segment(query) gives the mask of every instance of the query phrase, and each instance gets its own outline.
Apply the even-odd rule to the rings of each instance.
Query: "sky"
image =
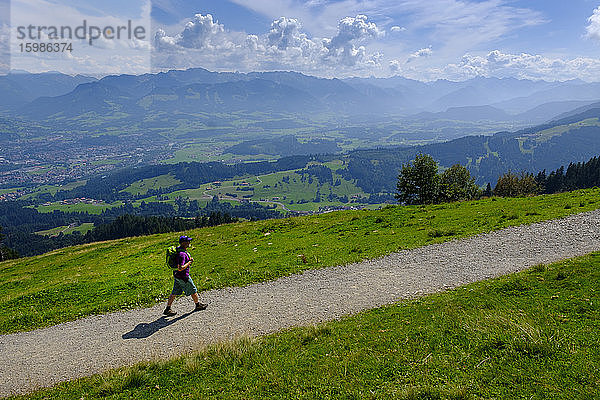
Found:
[[[463,80],[479,76],[553,80],[581,79],[587,81],[600,81],[600,0],[316,0],[152,0],[148,41],[152,54],[152,71],[200,67],[217,71],[253,71],[290,70],[323,77],[387,77],[397,75],[425,81],[440,79]],[[131,1],[107,0],[113,17],[136,13],[131,7]],[[12,0],[12,15],[19,14],[14,11],[16,3],[53,3],[67,0]],[[78,0],[80,13],[87,13],[82,4],[98,4],[89,0]],[[6,21],[0,37],[6,37]],[[0,0],[0,21],[2,21],[2,9]],[[135,60],[125,66],[131,69]],[[148,47],[138,46],[144,52]]]
[[[8,67],[11,71],[43,72],[54,71],[72,74],[99,75],[129,73],[143,73],[152,71],[152,41],[151,4],[149,0],[103,0],[102,2],[82,0],[76,2],[64,0],[0,0],[0,69]],[[139,27],[145,34],[133,35],[133,31]],[[130,30],[122,29],[116,34],[117,28],[130,26]],[[108,28],[106,37],[100,33]],[[48,46],[39,46],[51,44],[51,51],[47,50]]]

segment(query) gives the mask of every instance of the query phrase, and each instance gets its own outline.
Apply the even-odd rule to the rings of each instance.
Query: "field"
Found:
[[[199,201],[203,205],[214,196],[218,196],[222,201],[228,201],[234,205],[243,199],[269,205],[276,205],[287,210],[308,212],[317,211],[321,208],[331,207],[364,206],[368,195],[354,184],[342,178],[336,171],[344,166],[341,159],[324,164],[333,170],[333,177],[334,183],[321,183],[317,178],[301,175],[296,171],[286,171],[260,176],[251,176],[223,181],[217,184],[213,183],[205,184],[196,189],[179,190],[163,194],[168,200],[159,201],[172,203],[177,196]],[[139,181],[129,186],[125,191],[135,194],[139,193],[143,195],[150,189],[167,189],[175,184],[172,177],[161,176],[156,178]],[[150,196],[141,200],[148,202],[158,201],[156,196]]]
[[[181,183],[181,182],[170,174],[166,175],[162,175],[154,178],[145,179],[137,182],[131,185],[122,191],[135,195],[142,195],[147,194],[149,190],[155,190],[167,188],[174,186]]]
[[[297,328],[257,339],[244,338],[206,348],[195,353],[159,363],[145,363],[68,383],[21,398],[34,399],[93,398],[128,399],[198,398],[209,399],[315,399],[320,398],[367,399],[591,399],[600,396],[600,334],[598,330],[600,295],[597,289],[600,284],[600,254],[596,254],[547,266],[538,266],[521,273],[472,284],[453,290],[408,301],[311,327]]]
[[[396,251],[473,235],[515,225],[526,224],[600,208],[600,188],[555,195],[513,199],[493,198],[479,201],[428,206],[392,206],[376,211],[350,211],[287,219],[240,223],[186,232],[196,238],[191,253],[196,260],[193,273],[199,290],[239,286],[274,279],[306,270],[345,264],[376,257]],[[164,300],[169,291],[172,277],[164,264],[164,251],[179,234],[174,233],[104,242],[62,249],[40,256],[0,263],[0,333],[24,331],[79,318],[88,315],[155,304]],[[23,274],[21,266],[27,264],[27,274]]]
[[[67,212],[86,212],[90,214],[100,214],[104,210],[116,207],[123,205],[124,203],[118,202],[111,204],[102,203],[94,204],[83,203],[71,204],[63,204],[59,202],[55,202],[48,205],[35,206],[38,212],[43,213],[50,213],[56,210]]]
[[[181,162],[214,161],[223,162],[238,161],[273,160],[278,158],[272,155],[241,156],[228,153],[223,153],[224,148],[235,143],[236,142],[228,142],[216,143],[211,140],[204,143],[198,142],[186,145],[181,149],[176,151],[171,159],[162,161],[166,164],[175,164]]]
[[[8,189],[0,189],[0,195],[16,192],[23,188],[10,188]]]
[[[22,200],[32,200],[36,198],[41,195],[48,194],[54,195],[60,190],[68,191],[80,186],[84,185],[86,181],[75,181],[67,184],[61,185],[42,185],[35,188],[32,192],[21,197]],[[12,191],[16,191],[18,189],[12,189]]]
[[[58,227],[48,230],[36,232],[36,234],[46,236],[56,236],[61,233],[66,234],[71,234],[76,231],[84,234],[93,229],[94,225],[93,223],[84,223],[78,226],[73,225]]]
[[[199,201],[202,207],[215,196],[236,206],[241,199],[260,203],[264,205],[275,205],[282,211],[315,212],[322,208],[340,208],[354,206],[363,207],[367,205],[368,194],[351,182],[344,179],[336,172],[345,166],[341,159],[322,164],[333,170],[333,183],[321,183],[317,178],[299,174],[297,170],[284,171],[266,175],[240,177],[224,181],[217,185],[213,183],[204,184],[195,189],[173,190],[173,188],[182,182],[170,174],[162,175],[135,182],[121,191],[140,197],[133,204],[138,207],[141,202],[161,202],[173,204],[176,197],[181,197]],[[113,204],[67,204],[55,202],[48,205],[38,205],[34,207],[40,212],[47,213],[57,210],[65,212],[88,212],[92,214],[98,214],[106,209],[122,205],[119,201]],[[55,194],[59,190],[67,190],[83,185],[86,181],[79,181],[64,186],[52,185],[43,186],[22,198],[32,199],[45,193]],[[161,200],[148,191],[162,190]]]
[[[600,122],[599,118],[590,118],[575,123],[564,125],[557,126],[552,128],[540,131],[537,135],[536,142],[544,142],[548,141],[554,137],[561,135],[571,130],[583,127],[596,126],[600,126]]]

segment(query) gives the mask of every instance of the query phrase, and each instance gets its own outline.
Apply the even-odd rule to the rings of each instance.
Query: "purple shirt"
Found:
[[[189,262],[191,258],[189,254],[181,248],[177,248],[178,253],[177,260],[177,266],[181,266]],[[187,268],[181,271],[176,270],[175,272],[174,270],[174,277],[177,278],[181,279],[187,282],[189,278],[190,274],[189,273],[189,265]]]

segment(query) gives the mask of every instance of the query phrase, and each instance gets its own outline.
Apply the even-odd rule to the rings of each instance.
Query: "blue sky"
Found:
[[[155,70],[196,67],[222,71],[291,70],[328,77],[403,75],[414,79],[429,80],[442,78],[458,80],[479,76],[494,76],[554,80],[580,79],[600,81],[600,0],[319,0],[152,0],[152,33],[149,38],[153,49],[153,66]],[[105,11],[108,5],[118,17],[135,14],[130,1],[108,0],[102,3]],[[79,14],[94,13],[92,9],[97,2],[90,0],[76,1]],[[13,2],[58,2],[67,0],[13,0]]]
[[[163,27],[165,40],[162,51],[170,53],[169,61],[177,60],[183,66],[197,63],[210,69],[234,70],[265,69],[287,69],[327,76],[386,76],[398,74],[424,80],[441,78],[464,79],[478,75],[556,80],[574,79],[597,80],[600,70],[600,32],[593,34],[600,23],[588,20],[600,6],[600,0],[432,0],[426,1],[408,0],[154,0],[153,17],[156,27]],[[270,51],[275,43],[266,39],[275,27],[271,24],[282,16],[287,19],[275,26],[276,34],[289,36],[284,45],[276,43],[278,52]],[[253,47],[254,54],[232,51],[233,46],[244,47],[243,41],[254,34],[258,40],[258,47]],[[186,22],[192,24],[187,36],[193,31],[206,36],[194,45],[181,38]],[[334,49],[321,45],[336,37],[341,38],[345,34],[349,35],[341,46]],[[193,21],[194,14],[211,15],[213,20],[200,19]],[[220,38],[212,44],[207,32],[212,32]],[[177,50],[186,49],[185,55],[176,56]],[[242,35],[227,41],[226,35]],[[195,51],[198,57],[194,62],[192,55]],[[361,14],[367,19],[356,20]]]

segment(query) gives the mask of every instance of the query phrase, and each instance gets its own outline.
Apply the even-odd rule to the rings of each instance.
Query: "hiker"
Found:
[[[174,280],[174,284],[172,292],[168,300],[166,308],[163,313],[165,316],[172,316],[178,314],[174,311],[172,311],[171,307],[176,297],[184,293],[187,296],[191,296],[195,304],[195,309],[192,311],[200,311],[206,309],[207,305],[199,302],[197,290],[189,273],[190,267],[194,260],[189,254],[187,250],[191,243],[192,238],[185,236],[181,236],[179,239],[179,246],[177,249],[177,269],[173,270]]]

